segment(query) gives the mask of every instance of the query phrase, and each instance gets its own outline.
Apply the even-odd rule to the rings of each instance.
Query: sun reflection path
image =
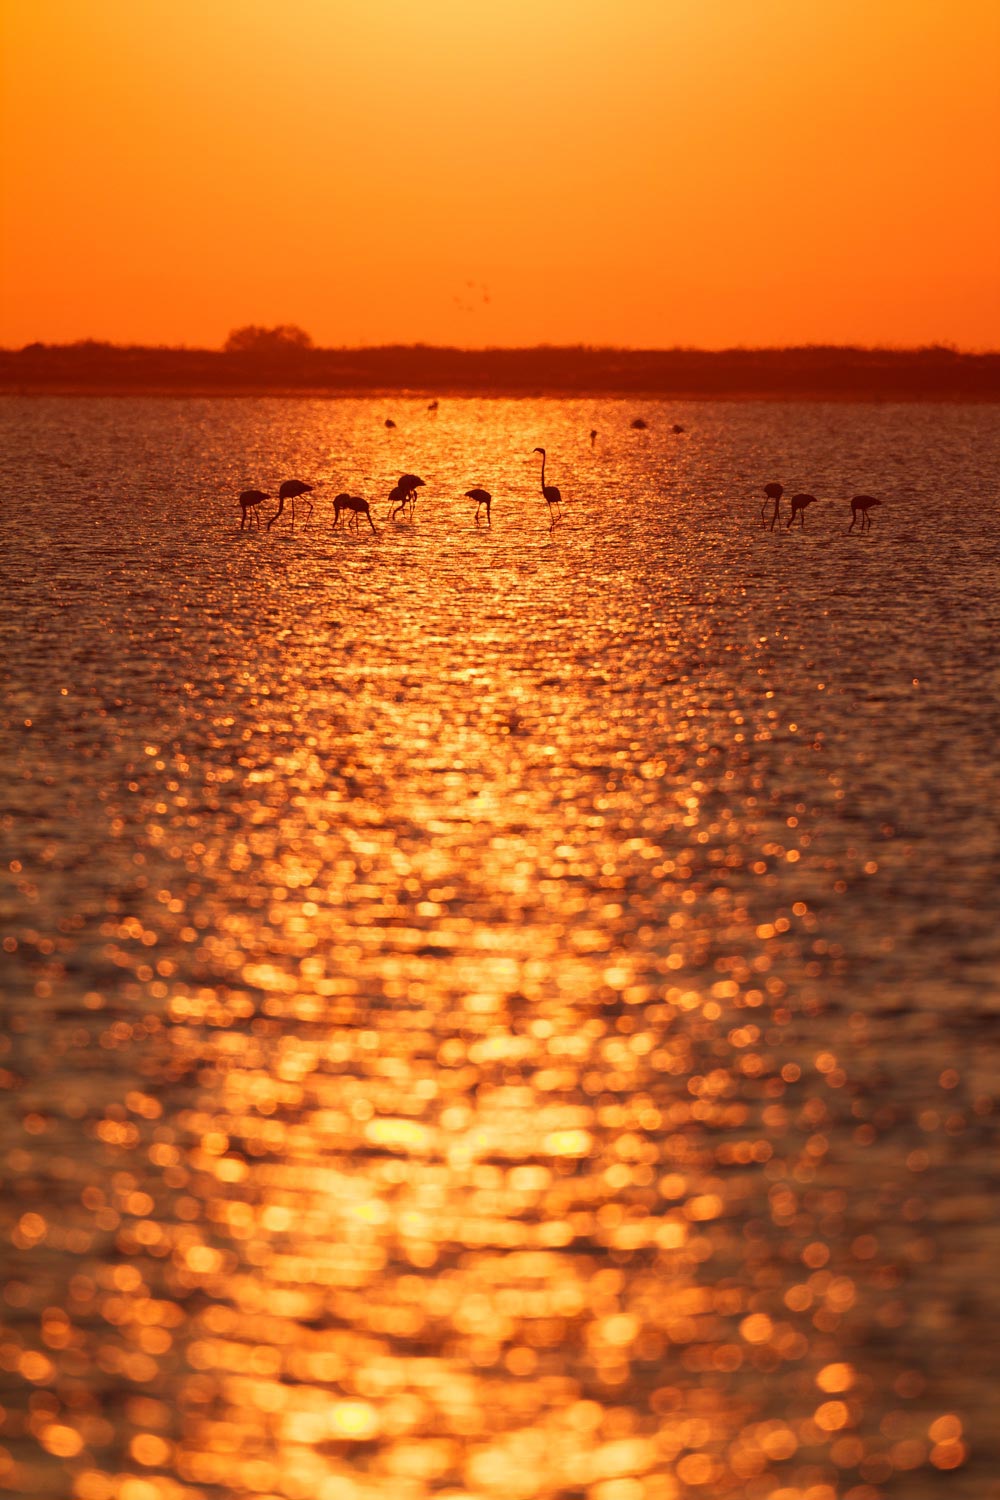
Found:
[[[805,567],[748,603],[748,559],[720,534],[694,557],[654,507],[640,535],[480,538],[459,558],[415,533],[357,578],[315,529],[273,571],[254,574],[252,645],[232,624],[247,575],[213,572],[208,542],[194,538],[184,571],[123,588],[117,630],[168,692],[130,685],[110,707],[97,653],[78,661],[72,722],[58,698],[26,713],[53,731],[19,754],[17,796],[38,819],[15,862],[13,1019],[0,1047],[6,1117],[0,1486],[45,1500],[536,1500],[685,1500],[691,1496],[819,1500],[985,1496],[984,1350],[972,1342],[989,1220],[977,1158],[993,1109],[985,1059],[939,1029],[942,995],[918,957],[926,905],[900,828],[919,786],[885,787],[875,752],[846,797],[843,654],[794,636],[820,585]],[[164,625],[179,592],[194,622],[179,660]],[[81,639],[103,630],[97,597],[81,605]],[[73,737],[76,780],[66,777],[58,725]],[[874,911],[890,899],[899,913],[894,934]]]

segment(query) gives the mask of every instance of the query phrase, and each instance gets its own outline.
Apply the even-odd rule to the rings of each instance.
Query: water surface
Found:
[[[0,1036],[4,1153],[0,1485],[45,1500],[536,1500],[860,1500],[1000,1497],[995,1401],[998,1239],[995,1210],[998,425],[995,408],[517,401],[411,401],[6,399],[0,406],[7,481],[2,531],[5,1025]],[[295,476],[317,485],[311,520],[241,534],[236,494]],[[820,495],[801,531],[760,526],[761,484]],[[343,489],[369,497],[382,535],[332,531],[332,496]],[[425,477],[413,521],[386,525],[384,496],[404,468]],[[565,495],[562,523],[549,528],[534,445]],[[848,534],[850,494],[881,496],[870,532]],[[493,491],[493,527],[474,526],[473,484]]]

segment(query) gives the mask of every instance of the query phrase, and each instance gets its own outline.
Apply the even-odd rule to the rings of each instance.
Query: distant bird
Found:
[[[437,411],[439,407],[439,403],[437,399],[435,399],[429,403],[426,410],[430,413],[438,412]]]
[[[873,497],[865,495],[861,495],[851,498],[852,521],[848,531],[853,530],[860,511],[862,518],[861,530],[870,529],[871,525],[870,509],[877,506],[881,505],[881,501]]]
[[[633,420],[631,424],[632,429],[635,430],[642,431],[647,430],[648,426],[647,422],[640,417]]]
[[[286,501],[290,501],[291,518],[293,531],[295,520],[295,500],[313,492],[313,486],[299,480],[290,480],[282,483],[278,491],[279,506],[278,511],[268,520],[268,530],[281,515],[284,509]],[[309,516],[313,510],[313,502],[308,500],[304,502],[309,506]]]
[[[393,429],[396,427],[396,423],[390,418],[387,418],[384,423],[385,429]]]
[[[589,434],[590,438],[590,445],[592,449],[594,447],[596,438],[598,434],[597,429],[592,429]]]
[[[672,432],[677,435],[683,434],[686,430],[684,426],[676,423],[672,425]]]
[[[552,524],[561,517],[561,492],[556,486],[545,486],[546,448],[537,447],[532,451],[542,454],[541,483],[541,491],[547,503]],[[559,515],[554,514],[553,507],[557,509]]]
[[[475,523],[479,523],[480,508],[485,505],[486,510],[487,524],[491,525],[490,513],[491,509],[491,493],[482,488],[474,488],[465,493],[465,498],[476,501]]]
[[[271,498],[268,494],[254,489],[250,489],[241,493],[237,502],[241,508],[241,532],[248,523],[248,516],[251,529],[254,520],[259,530],[260,524],[259,506],[265,500]]]
[[[353,529],[357,530],[359,516],[364,515],[368,520],[374,535],[379,535],[371,517],[369,503],[361,497],[341,493],[336,496],[334,502],[334,527],[338,527],[342,513],[349,512],[353,525]]]
[[[807,506],[813,503],[817,503],[817,497],[807,494],[798,494],[791,497],[791,515],[785,527],[790,529],[797,515],[800,520],[800,528],[804,528],[804,513]]]
[[[783,486],[779,483],[774,482],[764,485],[763,492],[766,498],[760,512],[762,524],[766,524],[764,515],[768,501],[773,501],[774,506],[769,529],[773,530],[779,514],[780,502],[783,493]]]

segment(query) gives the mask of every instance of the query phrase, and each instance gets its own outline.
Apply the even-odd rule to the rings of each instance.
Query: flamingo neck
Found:
[[[545,484],[544,483],[545,477],[546,459],[547,455],[543,450],[543,459],[541,473],[541,484],[542,492],[544,493]]]

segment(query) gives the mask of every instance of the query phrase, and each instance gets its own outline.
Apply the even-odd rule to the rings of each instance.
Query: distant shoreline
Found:
[[[0,350],[0,393],[8,395],[190,397],[293,397],[314,399],[475,397],[713,401],[915,402],[1000,403],[1000,353],[969,354],[946,348],[895,350],[830,347],[720,351],[559,348],[463,350],[425,346],[336,349],[293,348],[262,352],[126,347],[86,342],[67,346],[31,345],[19,351]]]
[[[409,400],[441,399],[562,400],[675,401],[679,403],[789,403],[890,405],[895,404],[1000,405],[1000,394],[933,394],[902,392],[850,394],[819,391],[720,391],[711,393],[655,390],[622,391],[578,388],[563,390],[549,388],[536,390],[491,388],[446,389],[438,387],[416,390],[395,387],[363,389],[346,389],[291,387],[193,388],[142,386],[53,385],[13,386],[0,383],[0,398],[146,399],[177,400],[233,399],[318,400],[384,399]]]

